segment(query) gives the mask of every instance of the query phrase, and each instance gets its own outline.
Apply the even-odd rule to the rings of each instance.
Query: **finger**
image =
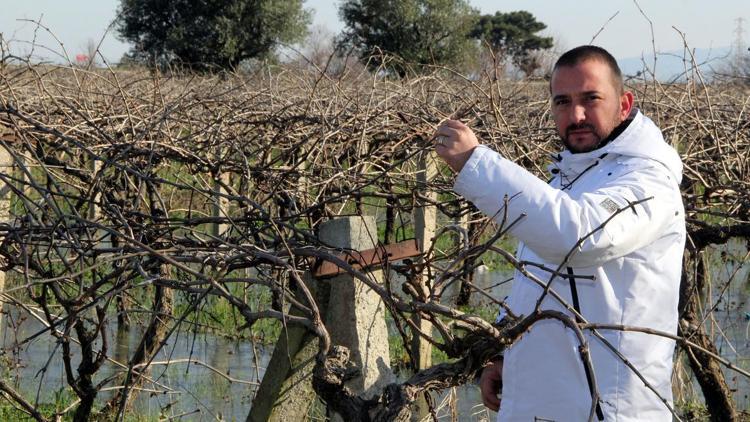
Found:
[[[456,137],[457,132],[455,129],[447,126],[443,126],[441,125],[437,130],[433,136],[433,140],[434,139],[438,136],[443,136],[449,139],[452,139],[455,135]]]
[[[500,403],[500,401],[496,394],[482,389],[482,400],[484,405],[488,408],[494,411],[498,411]]]
[[[444,127],[440,127],[434,134],[431,138],[431,141],[438,145],[448,146],[451,145],[458,139],[455,130],[450,128]]]
[[[454,120],[450,119],[442,123],[446,126],[455,129],[463,129],[468,127],[465,124],[458,120]]]
[[[499,410],[500,400],[498,396],[501,384],[501,376],[502,360],[498,361],[495,361],[483,369],[480,379],[480,387],[482,399],[485,406],[495,411]]]
[[[432,138],[431,140],[435,146],[436,150],[440,147],[446,147],[448,144],[448,137],[444,135],[440,134],[435,134]]]
[[[435,142],[439,140],[440,138],[444,139],[444,140],[449,138],[449,135],[445,133],[442,133],[438,131],[439,132],[434,133],[430,139],[431,141]]]

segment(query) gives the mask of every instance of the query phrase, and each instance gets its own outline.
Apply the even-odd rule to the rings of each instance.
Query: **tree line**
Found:
[[[478,61],[482,50],[490,51],[493,56],[513,65],[525,74],[530,75],[542,65],[536,53],[552,48],[553,38],[539,35],[547,26],[527,11],[499,12],[482,15],[465,0],[344,0],[339,7],[339,16],[346,27],[334,41],[334,55],[354,54],[371,69],[384,69],[393,74],[404,76],[409,68],[423,69],[430,66],[446,66],[464,68]],[[198,1],[174,0],[155,2],[144,0],[121,0],[116,25],[119,38],[133,45],[123,61],[160,66],[177,65],[198,71],[235,69],[249,59],[266,60],[273,57],[279,47],[302,42],[308,34],[312,11],[304,8],[302,0],[202,0]],[[404,62],[384,61],[386,56],[398,56]]]

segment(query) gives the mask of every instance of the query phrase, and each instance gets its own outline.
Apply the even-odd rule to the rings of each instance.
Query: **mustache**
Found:
[[[596,133],[596,131],[593,125],[585,123],[581,123],[583,124],[572,124],[567,127],[565,133],[566,133],[566,137],[570,135],[570,132],[578,130],[588,130],[594,133]]]

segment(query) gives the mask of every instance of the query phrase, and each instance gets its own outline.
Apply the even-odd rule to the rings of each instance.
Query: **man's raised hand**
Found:
[[[435,148],[437,153],[448,165],[452,170],[458,173],[469,159],[474,150],[479,144],[476,136],[469,127],[457,120],[445,120],[438,128],[432,139],[435,141]]]

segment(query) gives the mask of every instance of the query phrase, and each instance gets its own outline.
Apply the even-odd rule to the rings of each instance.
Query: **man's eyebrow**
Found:
[[[588,90],[590,91],[586,91],[579,93],[574,94],[576,95],[564,94],[558,94],[553,96],[552,99],[553,101],[561,99],[568,99],[574,96],[579,97],[581,97],[593,95],[601,95],[601,92],[597,90]]]

